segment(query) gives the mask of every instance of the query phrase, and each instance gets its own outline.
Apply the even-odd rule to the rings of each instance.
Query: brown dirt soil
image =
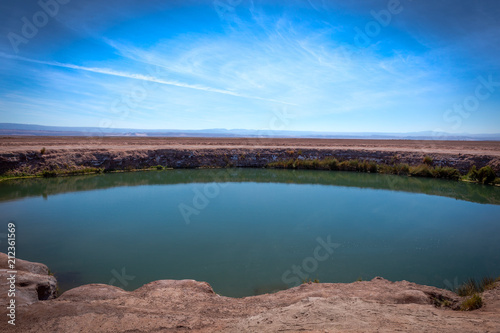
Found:
[[[448,301],[452,308],[457,308],[463,299],[449,291],[404,281],[392,282],[376,277],[371,281],[342,284],[327,284],[311,283],[275,293],[243,298],[232,298],[216,295],[208,283],[191,280],[161,280],[153,282],[131,292],[112,286],[100,284],[86,285],[69,290],[57,298],[34,302],[28,298],[18,300],[16,311],[16,326],[7,324],[6,307],[0,308],[0,332],[100,332],[338,332],[500,332],[500,282],[494,288],[483,293],[484,307],[478,310],[468,312],[456,311],[448,307],[438,306],[436,299]],[[20,261],[17,274],[31,274],[30,283],[37,284],[47,279],[47,266]],[[0,269],[0,298],[3,304],[7,304],[6,269]],[[17,285],[21,293],[37,292],[23,281],[24,285]],[[6,257],[2,254],[2,263]]]
[[[41,137],[35,136],[31,137],[17,136],[5,137],[0,137],[0,153],[5,153],[23,151],[39,151],[43,147],[50,149],[103,149],[107,150],[154,149],[187,149],[194,150],[212,148],[245,148],[250,149],[255,148],[288,148],[297,149],[306,148],[329,149],[378,150],[397,152],[416,152],[446,154],[464,154],[500,156],[500,141],[448,141],[426,140],[374,140],[352,139],[308,139],[252,138],[205,138],[123,137]]]

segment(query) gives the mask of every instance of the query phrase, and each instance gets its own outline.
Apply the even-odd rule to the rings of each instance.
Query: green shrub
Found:
[[[455,291],[458,295],[463,297],[466,296],[472,296],[475,294],[481,293],[485,290],[493,288],[493,287],[497,279],[490,277],[484,277],[479,284],[474,278],[470,278],[464,283],[458,287]]]
[[[98,174],[103,173],[108,171],[103,168],[87,167],[83,168],[77,169],[74,169],[61,172],[61,174],[70,175],[79,175],[92,174],[96,173]]]
[[[496,175],[493,169],[489,166],[485,166],[478,171],[478,175],[477,180],[482,183],[485,184],[493,184],[494,180],[495,182]]]
[[[416,167],[410,168],[410,172],[411,176],[420,177],[434,177],[433,170],[433,169],[426,164],[422,165],[420,165]]]
[[[294,169],[298,167],[299,165],[299,160],[298,160],[288,159],[290,160],[272,162],[267,164],[267,167],[276,168]]]
[[[411,173],[410,172],[410,168],[408,164],[402,164],[401,167],[401,172],[407,174]]]
[[[477,294],[475,294],[463,301],[461,305],[460,306],[460,310],[463,311],[470,311],[478,309],[482,307],[483,303],[482,297]]]
[[[344,171],[360,171],[360,167],[359,169],[360,164],[358,160],[356,159],[352,160],[342,161],[339,165],[339,170]]]
[[[156,168],[158,170],[164,170],[164,167],[160,165],[157,165]]]
[[[470,180],[474,181],[478,181],[478,173],[477,169],[475,165],[473,165],[469,171],[467,175],[467,178]]]
[[[12,169],[7,171],[2,175],[4,178],[19,177],[28,177],[36,175],[36,172],[33,171],[29,165],[25,165],[17,169]]]
[[[358,160],[356,159],[352,160],[349,160],[348,164],[348,168],[353,171],[359,171],[359,164],[360,164]]]
[[[429,156],[426,155],[423,160],[423,163],[429,166],[432,166],[433,162],[433,159]]]
[[[473,278],[469,278],[466,282],[459,286],[455,292],[460,296],[471,296],[477,293],[479,293],[483,291],[483,290],[479,284]]]
[[[376,163],[372,161],[368,165],[368,169],[367,171],[371,173],[377,173],[378,171],[378,167]]]
[[[437,295],[436,297],[432,297],[431,299],[433,303],[436,307],[443,308],[451,308],[454,304],[452,300],[442,295]]]
[[[348,161],[341,161],[339,164],[339,170],[342,171],[348,171]]]
[[[377,167],[375,163],[373,162],[363,161],[361,162],[360,162],[358,166],[357,171],[364,172],[377,172]],[[375,170],[376,171],[371,171],[371,170]]]
[[[439,178],[459,181],[463,177],[457,169],[450,167],[434,167],[430,166],[431,162],[428,158],[425,163],[411,168],[408,164],[395,164],[391,165],[385,164],[378,164],[373,161],[361,161],[357,159],[347,160],[340,162],[336,159],[332,157],[328,157],[322,160],[317,159],[309,160],[290,159],[268,163],[266,166],[273,168],[298,169],[304,169],[344,171],[352,171],[372,173],[377,173],[401,175],[410,175],[416,177]],[[489,183],[495,182],[494,171],[489,167],[484,167],[477,174],[485,179],[484,182]],[[473,166],[468,174],[468,178],[475,178],[476,170]]]
[[[319,169],[320,165],[319,161],[317,160],[319,159],[315,159],[310,163],[309,168],[314,169]]]
[[[47,178],[55,177],[57,176],[57,172],[53,170],[46,170],[41,173],[42,177]]]
[[[339,170],[339,163],[337,159],[333,158],[329,158],[324,160],[324,165],[330,170]]]
[[[399,175],[406,175],[410,174],[410,168],[408,164],[397,164],[392,167],[391,173]]]
[[[290,159],[290,160],[282,162],[281,163],[283,168],[294,169],[301,169],[305,168],[307,161],[303,160],[295,159],[297,160]]]
[[[395,170],[395,168],[394,166],[390,166],[385,164],[382,164],[378,166],[378,172],[384,174],[393,174]]]
[[[40,150],[40,154],[42,155],[45,154],[46,150],[46,148],[44,147]]]
[[[481,286],[483,290],[488,290],[493,289],[494,285],[495,285],[496,279],[495,279],[491,277],[484,277],[481,282]]]
[[[458,170],[454,168],[448,167],[436,167],[433,173],[435,177],[439,178],[455,180],[459,180],[461,176]]]

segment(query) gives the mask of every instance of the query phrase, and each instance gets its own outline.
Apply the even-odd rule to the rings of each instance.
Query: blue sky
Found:
[[[463,1],[441,0],[338,1],[316,0],[292,1],[223,0],[209,1],[111,1],[41,0],[42,6],[36,1],[3,1],[0,5],[0,122],[24,123],[45,125],[159,129],[272,129],[347,132],[392,132],[441,131],[453,133],[499,133],[500,116],[500,1]]]

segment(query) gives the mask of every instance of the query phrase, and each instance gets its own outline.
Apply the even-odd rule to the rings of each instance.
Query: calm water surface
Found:
[[[7,222],[14,221],[17,227],[17,257],[45,263],[55,272],[62,290],[89,283],[110,283],[129,291],[157,279],[192,279],[209,282],[217,293],[229,296],[245,296],[282,289],[293,285],[305,278],[318,279],[322,282],[348,282],[382,276],[390,280],[404,280],[441,287],[452,287],[469,277],[500,276],[500,188],[439,180],[340,172],[241,169],[224,170],[172,170],[153,172],[111,174],[79,177],[9,181],[0,183],[0,250],[6,253]]]

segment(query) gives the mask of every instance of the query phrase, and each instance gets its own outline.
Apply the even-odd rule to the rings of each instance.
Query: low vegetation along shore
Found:
[[[476,166],[472,166],[468,173],[463,176],[457,169],[450,167],[433,166],[433,159],[426,155],[423,159],[422,164],[415,166],[398,163],[396,159],[390,164],[378,164],[372,161],[348,160],[340,161],[334,158],[327,158],[322,160],[316,159],[312,160],[296,159],[291,159],[269,163],[267,167],[273,168],[296,169],[309,169],[320,170],[343,171],[390,174],[418,177],[435,178],[454,180],[459,180],[482,183],[483,184],[500,184],[500,178],[496,177],[495,171],[489,166],[482,167],[478,170]]]

